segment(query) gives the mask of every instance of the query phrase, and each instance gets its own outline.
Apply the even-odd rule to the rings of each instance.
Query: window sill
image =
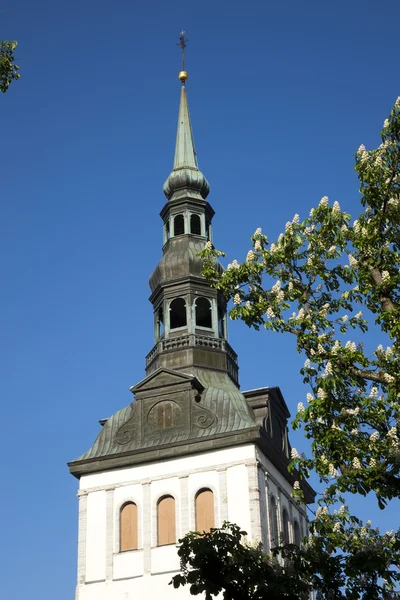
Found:
[[[177,542],[176,541],[172,542],[163,544],[157,544],[157,546],[153,546],[152,549],[159,548],[167,547],[177,545]]]

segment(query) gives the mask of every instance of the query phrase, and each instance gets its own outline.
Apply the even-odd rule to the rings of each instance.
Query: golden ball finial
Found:
[[[185,82],[188,78],[188,73],[186,71],[182,70],[179,74],[178,77],[182,84],[186,83]]]

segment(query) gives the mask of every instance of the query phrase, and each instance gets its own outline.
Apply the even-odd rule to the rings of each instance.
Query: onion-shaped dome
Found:
[[[164,184],[163,191],[168,200],[171,198],[174,192],[183,189],[187,189],[192,190],[200,194],[203,199],[206,199],[210,191],[210,186],[206,178],[200,170],[187,167],[174,169],[169,176]]]

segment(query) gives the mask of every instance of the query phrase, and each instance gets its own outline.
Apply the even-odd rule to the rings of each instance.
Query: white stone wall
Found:
[[[77,600],[128,600],[139,597],[145,600],[161,597],[165,600],[177,600],[191,597],[188,589],[175,590],[168,584],[173,574],[179,571],[179,561],[175,545],[157,547],[157,502],[163,495],[172,495],[175,499],[177,540],[195,527],[195,494],[204,487],[210,488],[214,494],[215,526],[221,526],[225,519],[235,523],[247,532],[250,540],[261,540],[265,547],[269,549],[268,494],[275,493],[281,509],[286,505],[291,518],[301,518],[290,498],[290,487],[264,456],[260,454],[252,443],[244,446],[204,453],[188,457],[167,460],[145,465],[109,471],[83,476],[80,481],[79,502],[78,575]],[[138,508],[138,550],[119,553],[119,515],[121,506],[129,500],[135,502]]]

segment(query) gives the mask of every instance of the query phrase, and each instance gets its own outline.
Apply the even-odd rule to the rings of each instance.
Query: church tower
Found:
[[[289,542],[299,543],[306,530],[305,506],[300,506],[291,499],[293,477],[288,471],[290,448],[287,432],[288,409],[278,387],[240,392],[237,355],[227,341],[226,301],[219,291],[212,289],[201,274],[202,262],[197,255],[212,238],[213,209],[207,200],[210,187],[198,164],[189,112],[186,89],[187,72],[180,72],[181,90],[175,153],[173,169],[164,185],[166,202],[161,212],[163,235],[162,257],[150,277],[151,300],[154,310],[154,344],[146,359],[146,377],[131,388],[134,400],[105,421],[94,443],[88,451],[69,464],[71,473],[79,479],[78,578],[76,600],[137,600],[190,598],[189,588],[174,589],[167,584],[180,567],[175,544],[189,531],[219,527],[226,520],[239,524],[253,540],[261,541],[267,551],[278,543],[281,535]],[[306,502],[313,502],[314,492],[306,483],[302,484]]]

